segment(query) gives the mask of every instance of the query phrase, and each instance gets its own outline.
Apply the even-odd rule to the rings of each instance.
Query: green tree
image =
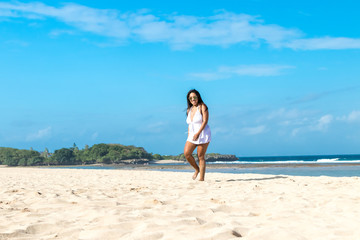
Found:
[[[18,166],[18,165],[22,166],[35,165],[39,165],[43,163],[43,158],[41,157],[39,152],[32,150],[23,150],[11,148],[0,148],[0,159],[3,159],[3,163],[9,166]]]
[[[61,165],[73,165],[77,163],[76,160],[75,155],[72,149],[64,148],[63,148],[59,150],[55,150],[55,151],[51,158],[58,164]]]
[[[77,143],[73,143],[73,145],[72,149],[74,152],[78,152],[79,150],[79,149],[76,144]]]
[[[41,154],[42,157],[47,158],[51,155],[50,154],[48,148],[45,148],[43,152]]]
[[[44,162],[43,163],[49,166],[52,165],[56,165],[57,163],[52,156],[48,156],[50,157],[44,158]]]
[[[81,164],[92,164],[96,162],[95,158],[91,156],[91,154],[89,150],[84,150],[80,151],[78,155],[78,159],[83,163]]]
[[[33,157],[28,160],[27,163],[28,166],[36,166],[43,165],[45,161],[45,158],[41,156],[35,156],[37,157]]]
[[[96,144],[89,148],[89,155],[90,159],[94,161],[95,162],[103,163],[103,157],[107,155],[109,150],[109,145],[105,144]]]
[[[159,154],[154,154],[153,157],[153,159],[158,160],[162,160],[163,159],[161,155]]]

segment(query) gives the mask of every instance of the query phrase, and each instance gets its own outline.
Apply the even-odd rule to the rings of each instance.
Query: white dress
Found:
[[[187,140],[188,141],[194,144],[203,144],[207,143],[211,141],[211,132],[210,128],[207,124],[201,133],[200,132],[199,138],[195,141],[193,141],[193,137],[199,130],[203,122],[203,120],[202,115],[198,106],[196,111],[193,117],[193,120],[191,121],[191,108],[188,114],[186,121],[189,126],[189,134]]]

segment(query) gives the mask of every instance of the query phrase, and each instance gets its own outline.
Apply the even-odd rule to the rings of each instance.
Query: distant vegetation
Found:
[[[120,163],[124,160],[133,159],[154,159],[153,155],[145,151],[143,147],[127,146],[116,144],[96,144],[89,148],[88,146],[81,150],[80,151],[75,143],[72,148],[64,148],[56,150],[52,154],[46,149],[42,153],[32,150],[22,150],[11,148],[0,147],[0,164],[4,164],[10,166],[27,166],[50,165],[70,165],[85,164],[104,163],[108,164],[115,163]]]
[[[121,144],[96,144],[91,147],[86,144],[85,148],[80,150],[75,144],[70,148],[64,148],[54,151],[54,153],[50,153],[47,148],[42,152],[32,150],[23,150],[11,148],[0,147],[0,164],[11,166],[30,166],[53,165],[74,165],[97,164],[95,163],[106,164],[135,163],[142,162],[139,160],[159,160],[170,159],[182,161],[186,160],[183,154],[174,156],[172,155],[164,155],[148,153],[144,148],[140,147],[120,145]],[[232,155],[224,155],[211,153],[206,155],[206,160],[230,160],[233,158],[238,159]]]
[[[44,159],[39,152],[31,150],[22,150],[10,148],[0,148],[0,164],[4,164],[10,166],[15,166],[40,165],[44,163]]]

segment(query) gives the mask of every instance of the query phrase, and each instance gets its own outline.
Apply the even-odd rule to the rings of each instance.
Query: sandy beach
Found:
[[[166,172],[146,170],[98,170],[19,168],[0,168],[0,239],[172,239],[252,239],[257,240],[278,239],[327,239],[360,239],[360,229],[358,225],[360,217],[360,179],[356,177],[337,178],[331,177],[304,177],[246,174],[207,173],[205,183],[191,180],[192,172]]]

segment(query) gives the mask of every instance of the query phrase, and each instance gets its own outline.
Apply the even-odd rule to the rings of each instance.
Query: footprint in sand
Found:
[[[28,234],[37,234],[48,235],[53,234],[60,230],[61,229],[59,226],[52,224],[35,224],[27,227],[25,231]]]
[[[163,201],[156,199],[149,199],[144,202],[146,206],[147,205],[163,205],[167,204]]]
[[[43,236],[50,237],[49,235],[55,236],[61,229],[59,226],[52,224],[36,224],[28,226],[25,230],[19,230],[21,229],[16,230],[13,232],[4,234],[0,234],[0,239],[19,238],[23,239],[27,239],[32,237],[36,237],[34,236],[35,234],[37,239],[42,238],[39,236]]]
[[[206,221],[200,218],[196,217],[196,221],[201,225],[205,224],[206,222]]]
[[[230,213],[233,211],[233,208],[229,206],[225,205],[221,205],[215,208],[211,208],[212,212],[215,213],[219,212]]]
[[[152,201],[154,204],[158,204],[165,205],[165,202],[155,199]]]
[[[219,204],[224,204],[227,203],[223,200],[220,200],[212,198],[211,199],[210,198],[211,202]]]

